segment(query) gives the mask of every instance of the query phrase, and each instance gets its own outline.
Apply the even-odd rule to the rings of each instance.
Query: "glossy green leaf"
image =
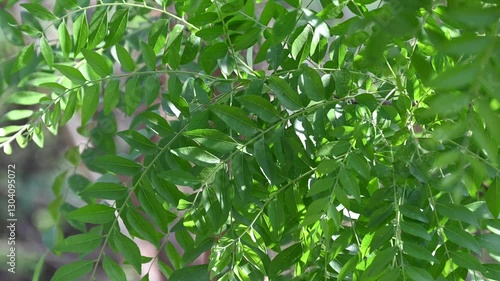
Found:
[[[175,155],[193,163],[194,164],[202,166],[211,166],[219,163],[220,159],[212,154],[198,147],[184,147],[180,148],[172,149],[171,152]]]
[[[252,136],[259,131],[257,124],[244,113],[244,111],[238,108],[224,105],[215,105],[210,107],[210,110],[213,112],[221,119],[232,129],[241,134],[248,136]]]
[[[153,48],[146,43],[145,42],[141,42],[140,44],[141,54],[144,61],[146,65],[149,69],[156,70],[156,56]]]
[[[475,226],[479,226],[477,219],[473,213],[472,211],[461,205],[449,203],[445,203],[441,204],[437,204],[436,208],[439,214],[445,217],[456,220],[459,220]]]
[[[118,44],[115,45],[118,59],[123,68],[127,71],[130,72],[134,71],[136,67],[136,65],[134,61],[129,53],[122,45]]]
[[[310,100],[316,101],[320,101],[325,99],[325,92],[321,78],[317,72],[311,68],[303,65],[303,72],[299,79],[299,87],[302,93],[305,93]]]
[[[417,281],[428,281],[435,280],[428,272],[421,268],[420,268],[413,266],[409,266],[405,268],[405,272],[406,274],[410,279],[410,280]]]
[[[72,47],[72,43],[71,38],[67,29],[65,22],[64,21],[59,25],[58,30],[58,37],[60,42],[60,46],[63,53],[66,58],[68,57],[70,52],[71,52]]]
[[[283,271],[289,268],[300,260],[302,253],[302,246],[299,242],[288,247],[284,250],[279,253],[271,262],[269,266],[269,276],[276,276]]]
[[[99,104],[100,94],[101,89],[100,85],[94,85],[86,88],[85,87],[82,108],[82,114],[81,123],[83,127],[93,116],[97,110]]]
[[[21,91],[13,94],[9,96],[6,102],[7,103],[22,105],[31,105],[38,104],[41,98],[46,97],[46,95],[45,94],[31,91]]]
[[[486,194],[486,203],[490,211],[494,218],[498,218],[498,217],[500,213],[500,182],[496,178],[490,185],[490,186]]]
[[[20,5],[28,11],[28,12],[36,17],[46,21],[51,21],[57,19],[57,17],[43,6],[37,3],[24,3]]]
[[[202,280],[208,280],[209,278],[208,270],[207,265],[193,265],[195,266],[190,266],[177,270],[171,275],[169,280],[172,281],[181,281]]]
[[[105,38],[108,27],[108,9],[104,8],[105,9],[97,9],[93,15],[89,25],[89,32],[87,48],[91,50],[98,46]]]
[[[106,155],[98,158],[94,160],[93,164],[101,168],[113,173],[117,174],[133,176],[141,171],[141,165],[136,162],[119,156],[113,155]]]
[[[76,280],[88,274],[92,270],[94,263],[93,261],[88,261],[84,260],[82,261],[78,261],[66,264],[57,269],[57,270],[53,276],[50,280],[53,281],[67,281]]]
[[[277,121],[281,119],[280,112],[267,100],[259,96],[255,95],[246,95],[238,98],[238,102],[239,100],[245,108],[246,107],[250,112],[255,113],[258,117],[267,122],[273,122]]]
[[[88,28],[87,17],[85,12],[83,12],[75,21],[73,25],[73,32],[74,52],[75,56],[78,55],[79,51],[86,46],[87,41],[88,37]]]
[[[54,67],[55,68],[74,83],[74,84],[79,85],[86,83],[87,81],[80,71],[71,66],[64,65],[60,64],[55,64]]]
[[[128,189],[124,186],[119,184],[108,182],[97,182],[90,186],[89,186],[79,193],[80,196],[86,196],[94,198],[117,200],[127,197],[128,193]]]
[[[125,87],[125,106],[127,115],[132,115],[136,110],[139,105],[140,105],[142,97],[142,91],[140,83],[140,81],[137,77],[133,77],[127,81]]]
[[[111,239],[112,239],[115,246],[119,253],[122,254],[126,261],[132,265],[136,271],[140,274],[141,272],[141,254],[139,249],[137,245],[129,238],[119,232],[115,232]]]
[[[92,251],[101,245],[103,238],[100,234],[85,233],[87,234],[79,234],[71,236],[65,239],[58,245],[56,249],[60,251],[66,252],[79,253],[87,253]]]
[[[115,209],[111,207],[100,204],[91,204],[82,207],[69,213],[66,215],[67,219],[81,221],[81,222],[97,224],[103,224],[111,221],[115,219]]]
[[[448,227],[444,228],[444,232],[447,238],[456,244],[467,248],[477,253],[480,253],[481,251],[480,247],[478,243],[472,235],[464,230],[458,228],[453,226],[446,226]]]
[[[159,174],[159,178],[160,177],[174,184],[178,185],[191,186],[191,187],[196,185],[200,183],[200,180],[196,178],[189,173],[184,171],[178,170],[169,170],[163,172]]]
[[[108,34],[105,38],[105,48],[109,48],[119,42],[123,37],[126,31],[128,21],[129,11],[128,9],[120,9],[115,11],[111,19],[109,24],[109,28],[110,32]]]
[[[78,101],[77,92],[75,91],[71,91],[68,95],[68,101],[64,110],[63,115],[60,122],[61,126],[65,124],[70,120],[73,115],[75,111],[76,105]]]
[[[299,94],[294,91],[286,81],[280,78],[275,76],[271,76],[269,85],[271,89],[283,106],[291,110],[300,110],[303,106],[300,99]]]
[[[155,223],[163,232],[167,233],[169,228],[168,227],[171,221],[175,220],[175,216],[164,208],[163,206],[158,200],[152,188],[150,188],[150,183],[146,180],[148,187],[146,188],[144,184],[138,195],[138,198],[141,203],[141,205],[146,213]]]
[[[104,92],[103,103],[103,110],[105,115],[107,115],[112,112],[113,109],[117,106],[119,102],[120,90],[119,91],[120,84],[119,80],[110,80],[106,85]]]
[[[81,51],[87,62],[98,75],[102,77],[105,77],[112,74],[113,70],[111,65],[107,63],[106,59],[101,55],[93,51],[85,49],[82,49]]]
[[[47,37],[42,37],[40,40],[40,49],[43,56],[47,64],[48,64],[51,68],[54,62],[54,56],[53,51],[46,38]]]
[[[164,137],[173,133],[174,133],[173,129],[170,126],[166,120],[161,116],[153,112],[149,111],[145,111],[139,115],[140,120],[141,120],[158,134],[163,137]]]
[[[133,130],[127,130],[119,132],[118,131],[118,136],[122,138],[123,140],[129,144],[131,148],[139,150],[140,152],[148,154],[158,152],[159,150],[158,148],[150,139],[138,132]]]
[[[137,212],[132,209],[129,209],[126,214],[127,220],[136,232],[144,239],[150,242],[158,248],[160,247],[160,240],[161,236],[155,229],[152,223],[145,218]]]
[[[12,73],[14,73],[25,68],[26,67],[32,62],[34,55],[35,55],[34,44],[30,44],[30,45],[24,47],[19,53],[12,69],[11,70]]]
[[[196,129],[184,133],[184,135],[194,140],[199,143],[206,148],[211,149],[222,152],[228,152],[232,151],[236,148],[238,144],[231,138],[225,134],[217,130],[213,129]]]
[[[110,281],[119,281],[126,280],[126,276],[124,271],[123,270],[117,263],[107,256],[104,256],[102,265],[104,270]]]

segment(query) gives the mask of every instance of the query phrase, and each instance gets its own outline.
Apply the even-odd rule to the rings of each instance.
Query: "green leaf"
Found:
[[[467,252],[450,252],[450,256],[453,262],[457,265],[461,267],[477,271],[483,272],[485,271],[479,260],[474,256]]]
[[[40,37],[40,49],[43,56],[48,66],[49,65],[51,67],[53,66],[54,60],[54,55],[52,49],[47,40],[45,36],[44,35],[41,39]]]
[[[141,165],[136,162],[119,156],[113,155],[106,155],[98,158],[94,160],[93,164],[98,167],[106,170],[116,174],[133,176],[141,171]]]
[[[491,42],[492,38],[485,36],[469,35],[463,34],[465,35],[455,38],[453,38],[447,42],[441,45],[441,48],[445,53],[453,55],[474,54],[480,53],[480,52],[484,51]]]
[[[284,250],[279,253],[271,262],[268,269],[269,275],[273,277],[276,276],[283,271],[289,268],[293,265],[299,261],[302,255],[302,247],[301,243],[297,243],[288,247]]]
[[[220,159],[212,154],[198,147],[183,147],[181,148],[172,149],[171,152],[175,155],[186,160],[191,162],[196,165],[205,166],[211,166],[220,163]]]
[[[485,196],[486,204],[487,206],[494,218],[498,218],[500,213],[500,182],[496,177],[491,184]]]
[[[256,114],[260,118],[265,121],[271,123],[277,121],[281,119],[280,112],[267,100],[259,96],[255,95],[245,95],[237,98],[237,100],[245,107],[251,112]]]
[[[260,27],[254,27],[249,30],[235,39],[233,45],[233,49],[236,51],[247,49],[255,45],[261,37],[261,31],[262,31]]]
[[[81,85],[87,82],[87,81],[80,71],[70,66],[59,64],[55,64],[54,67],[55,68],[74,83],[74,84],[79,85]]]
[[[149,111],[145,111],[139,115],[138,119],[142,120],[147,126],[153,130],[159,135],[162,137],[165,137],[174,133],[174,132],[166,120],[161,116],[153,112]]]
[[[57,19],[57,17],[44,7],[41,5],[37,3],[24,3],[20,5],[26,9],[29,13],[38,18],[47,21],[51,21]]]
[[[108,27],[108,9],[104,8],[100,9],[98,7],[92,17],[89,28],[89,32],[87,48],[91,50],[100,44],[105,38]]]
[[[14,73],[24,68],[29,65],[32,61],[35,54],[34,48],[34,44],[30,44],[30,45],[24,47],[19,53],[12,69],[11,68],[11,73]]]
[[[340,182],[344,190],[354,197],[356,201],[360,202],[361,198],[359,185],[354,176],[345,169],[341,169],[339,173],[339,176]]]
[[[81,49],[85,47],[87,42],[88,36],[88,28],[87,17],[85,12],[83,12],[75,21],[73,25],[73,32],[74,48],[75,46],[74,52],[75,56],[78,54]]]
[[[158,176],[166,180],[171,183],[178,185],[187,186],[194,186],[200,183],[201,181],[193,176],[189,173],[181,170],[170,170],[162,172]]]
[[[0,9],[0,27],[6,39],[11,43],[17,46],[21,46],[25,45],[22,32],[18,29],[19,28],[14,27],[18,25],[17,20],[6,10],[8,9]]]
[[[64,111],[60,124],[62,126],[68,122],[70,120],[74,113],[76,108],[76,105],[78,101],[78,95],[76,91],[71,91],[68,96],[68,101],[64,110]]]
[[[125,91],[125,106],[127,115],[130,116],[134,113],[139,105],[140,105],[142,96],[142,90],[140,86],[140,82],[138,77],[134,76],[126,82]]]
[[[159,79],[157,75],[152,75],[147,78],[145,82],[145,101],[147,106],[149,106],[158,98],[160,91],[160,87],[161,87]]]
[[[269,85],[275,95],[283,106],[291,110],[298,110],[303,108],[299,95],[294,91],[286,81],[276,76],[271,76]]]
[[[120,233],[116,231],[112,237],[112,239],[119,253],[122,254],[126,261],[132,265],[139,274],[141,273],[141,254],[139,249],[136,243],[134,243],[131,239]]]
[[[66,219],[75,220],[87,223],[98,224],[103,224],[115,220],[115,209],[111,207],[100,204],[90,204],[85,206],[71,212],[66,215]]]
[[[35,266],[33,274],[32,281],[39,281],[40,279],[40,277],[43,267],[46,257],[47,253],[44,253],[39,259]]]
[[[72,44],[71,38],[67,29],[65,22],[64,21],[59,25],[58,30],[58,36],[60,43],[61,49],[65,58],[67,58],[68,57],[70,52],[71,52]]]
[[[103,236],[99,234],[85,233],[87,234],[79,234],[71,236],[65,239],[59,244],[57,245],[56,249],[59,251],[77,253],[86,253],[90,252],[100,246]]]
[[[125,198],[128,194],[128,190],[126,187],[119,184],[108,182],[97,182],[90,186],[89,186],[79,193],[80,196],[85,196],[95,198],[104,199],[117,200]]]
[[[81,51],[87,62],[98,75],[104,78],[105,77],[112,74],[113,70],[111,65],[107,63],[106,59],[101,55],[93,51],[85,49],[82,49]]]
[[[270,184],[274,184],[276,177],[276,169],[269,147],[265,143],[263,138],[254,143],[254,156],[256,159],[260,169],[261,169]]]
[[[184,133],[184,135],[190,138],[199,143],[207,148],[222,152],[229,152],[234,150],[238,145],[234,140],[225,134],[215,129],[196,129]]]
[[[332,189],[337,181],[337,179],[332,177],[327,177],[329,178],[324,178],[316,180],[312,185],[310,189],[307,194],[308,197],[318,194],[324,191],[328,190],[332,191]]]
[[[167,35],[169,31],[169,21],[165,19],[161,19],[157,21],[152,24],[148,37],[148,44],[152,47],[155,54],[158,54],[163,47],[165,46]]]
[[[127,279],[125,273],[121,267],[115,262],[110,258],[108,256],[104,256],[103,262],[102,265],[104,270],[110,281],[122,281]]]
[[[427,248],[421,246],[410,242],[404,242],[404,246],[403,248],[405,253],[411,256],[420,260],[425,260],[431,263],[437,263],[438,261]]]
[[[291,34],[296,27],[297,10],[293,10],[295,11],[286,12],[280,16],[279,16],[273,26],[272,33],[272,41],[275,45],[280,43]]]
[[[142,57],[146,65],[149,69],[156,70],[156,56],[154,51],[153,48],[146,43],[141,41],[140,46]]]
[[[479,72],[479,64],[467,64],[465,65],[460,65],[446,70],[431,81],[429,86],[439,90],[444,90],[459,89],[470,84],[478,78]]]
[[[297,37],[292,44],[292,47],[291,52],[292,58],[297,59],[297,57],[302,49],[306,44],[309,38],[310,34],[312,34],[312,28],[310,25],[306,25],[303,30]],[[308,53],[308,50],[304,50],[307,51]]]
[[[413,266],[405,266],[405,272],[408,277],[413,281],[431,281],[435,280],[430,273],[425,270],[424,269]]]
[[[145,218],[133,209],[128,209],[126,214],[127,220],[136,232],[144,239],[152,243],[158,250],[160,247],[160,239],[161,237],[157,231],[156,231],[154,226]]]
[[[129,144],[131,148],[136,149],[143,153],[148,154],[154,153],[159,151],[158,147],[148,138],[140,133],[136,131],[132,130],[126,130],[124,131],[118,132],[118,136],[122,138],[123,140]]]
[[[237,132],[246,136],[251,136],[260,131],[256,123],[247,116],[244,111],[239,108],[223,105],[214,105],[209,107],[212,112],[213,112],[229,126],[229,127]]]
[[[93,267],[94,261],[79,261],[66,264],[57,269],[57,270],[53,276],[50,280],[53,281],[67,281],[76,280],[84,276],[91,271]]]
[[[352,170],[356,172],[360,175],[365,179],[368,180],[370,177],[370,168],[365,158],[354,153],[350,153],[348,157],[348,165]]]
[[[8,121],[13,121],[25,119],[32,116],[33,112],[33,110],[29,110],[25,109],[27,110],[12,110],[6,113],[0,120],[0,122],[10,120]]]
[[[135,62],[134,61],[129,53],[124,47],[119,44],[116,44],[115,46],[117,54],[118,59],[120,63],[125,70],[129,72],[133,72],[135,70],[136,66]]]
[[[170,222],[176,218],[175,215],[166,210],[158,200],[155,194],[149,181],[149,179],[145,179],[143,182],[142,188],[139,192],[138,197],[142,207],[146,213],[164,233],[168,233],[169,227]]]
[[[445,203],[441,204],[437,204],[436,208],[439,214],[445,217],[456,220],[459,220],[475,226],[479,226],[477,219],[473,213],[472,211],[461,205],[449,203]]]
[[[317,101],[321,101],[325,99],[325,92],[321,78],[317,72],[311,68],[307,66],[302,66],[303,72],[299,79],[299,87],[302,93],[305,93],[310,100]]]
[[[120,90],[119,91],[120,84],[119,80],[110,80],[106,85],[104,93],[103,106],[103,110],[105,115],[107,115],[112,112],[113,109],[117,106],[119,102]]]
[[[464,230],[458,228],[453,226],[448,226],[444,228],[444,232],[447,238],[451,241],[460,246],[464,247],[473,251],[479,254],[481,253],[481,249],[478,242],[475,239],[472,235]]]
[[[414,223],[410,222],[402,222],[401,224],[401,228],[403,232],[410,234],[414,236],[422,238],[429,241],[431,240],[431,236],[430,235],[421,224]]]
[[[11,95],[7,98],[6,103],[22,105],[33,105],[38,104],[41,98],[46,97],[46,94],[30,91],[21,91],[15,93]]]
[[[105,38],[105,44],[104,48],[108,48],[114,45],[120,41],[123,37],[125,33],[128,21],[129,9],[118,9],[113,15],[110,21],[109,28],[110,32]]]
[[[182,281],[205,280],[209,280],[209,278],[208,265],[204,264],[206,265],[197,265],[185,267],[175,271],[174,272],[170,277],[169,280],[172,281]]]
[[[93,116],[97,110],[99,104],[100,92],[101,88],[100,85],[92,85],[94,86],[90,86],[85,89],[84,94],[82,106],[82,114],[81,123],[83,127]]]

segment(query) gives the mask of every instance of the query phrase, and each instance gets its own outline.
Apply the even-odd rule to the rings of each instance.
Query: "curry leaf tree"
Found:
[[[16,56],[2,60],[1,77],[3,113],[0,145],[8,155],[15,144],[22,148],[32,141],[42,148],[48,132],[56,135],[71,118],[78,118],[78,132],[89,141],[67,151],[67,158],[75,168],[82,165],[103,176],[94,182],[75,172],[63,171],[53,186],[55,199],[48,208],[54,222],[49,250],[55,253],[79,252],[79,260],[62,266],[51,280],[71,280],[85,276],[91,281],[102,268],[110,280],[126,280],[123,268],[129,266],[149,280],[141,265],[152,259],[143,257],[133,238],[145,239],[157,248],[160,270],[170,280],[411,280],[500,280],[500,219],[499,141],[500,81],[499,0],[391,0],[386,1],[364,0],[307,1],[187,0],[113,1],[57,0],[52,8],[34,2],[21,4],[21,20],[0,9],[1,29],[9,43],[19,48]],[[194,260],[208,250],[208,264],[192,265]],[[80,233],[66,238],[61,230],[68,224]],[[168,237],[175,237],[180,247],[174,247]],[[112,252],[121,255],[126,263],[116,259]],[[64,199],[76,195],[80,201]],[[6,1],[9,7],[18,1]]]

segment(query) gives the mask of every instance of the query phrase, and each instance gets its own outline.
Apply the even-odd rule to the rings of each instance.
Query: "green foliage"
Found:
[[[48,207],[58,234],[55,242],[47,245],[51,251],[80,253],[80,260],[60,267],[51,280],[93,279],[100,266],[111,280],[126,280],[124,266],[107,255],[113,251],[123,257],[134,270],[147,276],[140,266],[149,261],[130,237],[149,241],[170,260],[158,262],[161,272],[170,280],[265,280],[344,280],[466,280],[500,280],[499,258],[500,252],[500,172],[499,165],[500,83],[499,1],[381,1],[322,1],[191,1],[151,1],[101,1],[89,7],[88,1],[57,1],[52,11],[37,3],[20,4],[24,10],[21,24],[5,10],[0,10],[1,29],[6,39],[18,48],[17,56],[1,61],[2,110],[0,146],[9,154],[15,142],[22,148],[31,140],[42,148],[46,129],[54,134],[78,112],[82,114],[79,132],[90,141],[82,147],[68,151],[68,160],[75,168],[81,164],[104,176],[93,183],[79,174],[68,175],[68,191],[82,200],[64,202],[66,171],[54,183],[55,201]],[[191,262],[210,250],[209,264],[192,266]],[[66,222],[81,233],[66,238],[62,235]],[[130,120],[127,130],[116,124],[123,116]],[[167,238],[172,232],[181,248],[177,250]],[[118,137],[128,145],[126,151],[115,145]],[[122,234],[118,221],[122,220],[131,237]]]

